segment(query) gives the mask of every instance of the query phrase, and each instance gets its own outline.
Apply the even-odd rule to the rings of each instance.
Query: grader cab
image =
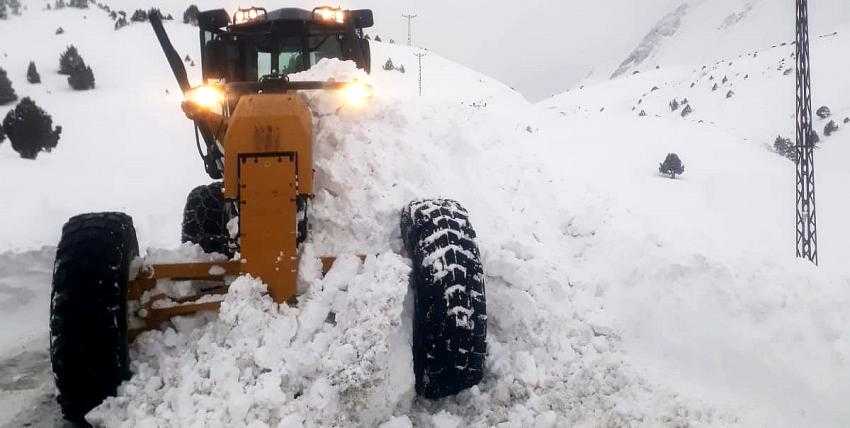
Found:
[[[207,253],[219,255],[203,262],[150,263],[140,256],[132,218],[122,213],[91,213],[73,217],[65,224],[56,255],[51,306],[51,357],[60,404],[67,420],[82,421],[87,412],[117,391],[117,387],[131,376],[128,347],[137,334],[166,327],[173,317],[217,310],[234,277],[247,273],[267,284],[270,297],[279,304],[297,304],[296,287],[300,244],[309,239],[309,206],[314,193],[312,148],[314,143],[312,113],[302,91],[338,91],[355,106],[368,102],[370,88],[363,82],[289,81],[290,74],[308,69],[325,57],[353,61],[368,73],[372,55],[362,30],[373,25],[372,11],[325,8],[310,10],[288,8],[271,11],[259,8],[240,9],[232,15],[220,9],[199,14],[203,85],[191,88],[187,73],[157,14],[152,14],[150,22],[186,98],[181,107],[194,123],[198,147],[208,175],[217,182],[195,188],[188,196],[184,212],[182,241],[199,245]],[[414,295],[413,343],[414,371],[417,393],[427,398],[441,398],[481,382],[486,350],[486,313],[483,271],[473,229],[465,209],[454,200],[429,199],[412,202],[401,210],[400,223],[403,246],[412,263],[411,284]],[[158,284],[163,280],[185,282],[194,290],[189,296],[171,296]],[[327,272],[335,259],[332,254],[320,259]]]

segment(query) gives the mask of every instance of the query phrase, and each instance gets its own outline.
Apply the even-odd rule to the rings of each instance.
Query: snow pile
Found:
[[[92,423],[107,426],[186,426],[200,424],[211,426],[284,426],[373,425],[387,419],[399,402],[413,393],[407,332],[403,327],[402,316],[409,268],[398,255],[385,254],[369,258],[363,264],[354,256],[340,259],[326,277],[311,279],[309,293],[300,297],[299,307],[279,306],[271,301],[263,284],[248,277],[241,277],[233,283],[216,320],[205,321],[211,317],[182,318],[176,321],[174,329],[144,335],[133,345],[133,378],[122,386],[118,398],[111,398],[88,416]]]
[[[143,335],[133,346],[135,375],[118,393],[89,415],[91,421],[109,426],[144,424],[178,426],[197,419],[226,425],[283,426],[350,425],[373,426],[382,422],[432,424],[448,421],[477,425],[513,424],[550,426],[601,421],[612,424],[717,422],[731,418],[715,409],[693,404],[647,382],[624,362],[617,333],[601,324],[591,324],[571,309],[570,292],[562,286],[569,275],[557,262],[558,256],[521,236],[541,219],[524,219],[512,210],[525,210],[524,204],[539,205],[529,200],[510,202],[522,191],[539,201],[549,196],[528,186],[544,174],[539,170],[521,171],[525,157],[514,139],[528,134],[511,111],[512,92],[491,99],[492,111],[460,104],[405,101],[402,78],[389,73],[371,77],[377,92],[367,109],[349,110],[335,92],[316,92],[306,95],[313,107],[317,130],[315,148],[317,195],[311,207],[313,234],[303,249],[300,289],[305,291],[296,308],[275,305],[263,293],[262,285],[243,276],[232,285],[219,317],[179,320],[173,329]],[[399,255],[398,221],[400,208],[412,198],[449,196],[468,202],[474,224],[478,224],[488,280],[488,304],[490,316],[489,356],[485,381],[477,387],[437,403],[414,398],[410,346],[410,308],[405,306],[409,267]],[[330,59],[293,79],[343,81],[368,78],[350,64]],[[318,273],[316,255],[373,253],[362,266],[354,257],[343,258],[323,280]],[[476,159],[494,170],[515,173],[513,177],[488,178],[492,172],[465,167],[468,159]],[[502,179],[514,187],[499,195],[485,190],[491,186],[502,186]]]

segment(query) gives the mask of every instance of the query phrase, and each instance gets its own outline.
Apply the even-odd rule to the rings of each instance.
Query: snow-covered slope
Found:
[[[500,83],[430,53],[424,60],[424,97],[417,97],[414,53],[402,46],[374,44],[373,61],[405,64],[406,74],[377,69],[370,79],[378,92],[365,110],[341,109],[333,93],[308,95],[316,115],[317,196],[312,210],[313,235],[303,250],[299,307],[273,306],[259,282],[241,277],[227,296],[220,315],[181,319],[165,330],[143,335],[132,347],[135,376],[89,418],[106,426],[177,426],[200,422],[212,426],[476,426],[669,425],[844,426],[850,421],[843,398],[848,392],[850,273],[844,264],[847,204],[839,189],[848,181],[840,161],[850,146],[850,127],[827,139],[818,154],[823,266],[820,270],[793,258],[793,164],[764,148],[774,134],[792,129],[793,80],[775,68],[791,52],[785,47],[738,59],[647,72],[572,91],[534,106]],[[147,26],[137,25],[115,33],[97,11],[31,12],[0,24],[0,41],[14,34],[30,34],[34,44],[6,46],[3,61],[19,94],[31,94],[65,129],[58,149],[34,162],[20,160],[7,144],[0,145],[0,191],[16,196],[0,204],[6,226],[0,227],[0,248],[31,250],[0,254],[0,318],[28,326],[2,337],[1,373],[35,370],[20,363],[30,355],[41,373],[10,385],[0,381],[0,424],[53,423],[52,390],[43,370],[51,248],[66,217],[81,210],[120,209],[134,215],[143,246],[175,247],[185,192],[205,181],[170,73]],[[398,211],[410,199],[435,196],[458,198],[471,212],[486,267],[489,320],[487,376],[481,386],[436,403],[414,398],[409,346],[410,308],[406,279],[409,263],[399,254]],[[98,89],[76,94],[53,72],[60,50],[72,41],[95,70]],[[848,113],[837,59],[816,78],[815,103],[828,103],[841,118]],[[656,165],[671,150],[680,153],[688,169],[679,181],[657,176]],[[173,23],[167,26],[180,52],[197,57],[195,29]],[[847,50],[850,40],[839,34],[819,40],[812,55],[823,57]],[[329,61],[300,77],[357,76],[351,65]],[[317,274],[316,254],[338,254],[341,259],[326,278]],[[30,59],[37,59],[45,84],[30,87],[22,76]],[[666,105],[673,98],[688,98],[695,111],[685,119]],[[710,90],[723,73],[735,95]],[[52,33],[58,24],[67,29],[62,39]],[[362,263],[351,254],[373,254]]]
[[[765,49],[775,44],[792,41],[794,37],[795,11],[793,2],[770,0],[683,0],[653,26],[630,54],[613,73],[612,78],[635,71],[648,71],[658,66],[691,65],[722,58],[733,58],[740,54]],[[831,33],[840,25],[850,20],[850,3],[842,0],[821,0],[809,2],[810,27],[812,36]]]
[[[848,61],[840,54],[850,46],[850,28],[846,22],[835,27],[829,36],[812,38],[814,107],[830,106],[833,117],[814,120],[822,141],[816,155],[820,257],[820,270],[792,261],[794,238],[794,163],[771,151],[776,135],[794,138],[794,47],[776,39],[765,49],[687,66],[664,67],[572,90],[540,104],[561,123],[540,132],[556,153],[559,165],[577,180],[597,174],[592,195],[609,194],[605,210],[622,213],[608,222],[623,233],[614,245],[594,245],[582,255],[588,259],[585,275],[603,286],[594,292],[605,296],[606,305],[599,315],[622,333],[628,352],[657,375],[651,378],[678,384],[678,391],[699,391],[699,395],[719,397],[755,410],[747,426],[760,419],[767,425],[845,425],[849,414],[833,398],[846,394],[848,333],[845,328],[848,277],[849,207],[846,196],[850,153],[850,130],[843,120],[850,115],[850,81],[841,77]],[[667,152],[677,152],[686,164],[685,176],[673,183],[653,175],[650,166],[661,162]],[[823,137],[823,127],[832,119],[842,128],[830,137]],[[683,118],[684,99],[693,111]],[[618,269],[604,268],[615,259]],[[674,112],[670,104],[675,99],[680,105]],[[579,199],[573,205],[587,205]]]

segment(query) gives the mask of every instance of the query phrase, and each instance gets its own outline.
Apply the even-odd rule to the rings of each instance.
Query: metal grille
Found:
[[[808,18],[808,11],[807,0],[796,0],[796,148],[797,154],[796,181],[796,249],[798,257],[805,258],[816,264],[818,264],[816,222],[814,156],[812,120]]]

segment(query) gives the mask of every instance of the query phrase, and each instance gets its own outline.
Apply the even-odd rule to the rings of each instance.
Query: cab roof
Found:
[[[227,29],[256,29],[273,26],[284,26],[288,24],[299,25],[313,25],[331,28],[335,27],[342,28],[352,26],[357,29],[373,27],[373,13],[370,9],[352,10],[344,10],[346,21],[342,24],[324,21],[318,18],[314,11],[300,8],[283,8],[267,11],[262,8],[249,8],[251,9],[237,11],[232,17],[225,9],[217,9],[201,12],[198,18],[199,25],[202,29],[215,31],[227,27]],[[257,11],[258,18],[234,23],[239,13],[251,10]]]

